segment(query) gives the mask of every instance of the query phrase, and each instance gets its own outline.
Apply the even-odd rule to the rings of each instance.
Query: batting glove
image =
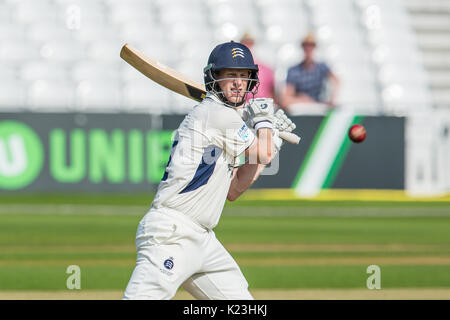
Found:
[[[253,128],[257,130],[261,128],[273,128],[273,124],[275,120],[274,113],[273,99],[269,98],[256,98],[254,99],[250,99],[247,108],[248,115]]]
[[[275,114],[275,122],[274,127],[280,131],[292,132],[296,127],[295,123],[293,123],[291,119],[289,119],[282,109],[279,109]]]
[[[284,140],[279,137],[279,130],[277,129],[273,129],[272,137],[272,141],[274,145],[274,155],[280,151],[281,147],[284,143]]]
[[[279,132],[292,132],[296,127],[296,125],[291,121],[293,120],[289,119],[282,109],[280,109],[275,113],[274,117],[275,119],[273,132],[274,154],[275,155],[280,151],[281,147],[285,142],[285,140],[281,139],[279,136]]]

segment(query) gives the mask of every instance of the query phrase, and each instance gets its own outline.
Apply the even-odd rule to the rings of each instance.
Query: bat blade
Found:
[[[204,85],[196,82],[188,78],[182,74],[146,56],[128,44],[126,44],[121,48],[120,57],[147,77],[168,89],[175,92],[197,101],[202,101],[206,95],[206,91]]]
[[[188,78],[184,75],[146,56],[128,44],[126,44],[121,48],[120,57],[144,75],[159,84],[170,90],[197,101],[202,101],[206,96],[206,91],[204,85],[196,82]],[[280,132],[279,134],[281,138],[290,143],[294,144],[298,144],[301,138],[292,133],[284,132]]]

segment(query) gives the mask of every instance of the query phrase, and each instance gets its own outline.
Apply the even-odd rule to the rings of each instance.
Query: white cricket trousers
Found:
[[[123,299],[155,299],[160,300],[173,298],[177,290],[181,286],[196,298],[204,300],[208,299],[221,300],[248,300],[253,299],[248,290],[248,284],[239,267],[232,257],[216,238],[213,231],[205,229],[183,214],[175,211],[151,209],[144,217],[139,224],[136,235],[137,260],[136,265],[125,291]]]

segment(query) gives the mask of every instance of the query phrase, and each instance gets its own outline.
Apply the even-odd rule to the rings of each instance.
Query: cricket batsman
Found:
[[[218,45],[211,53],[204,71],[204,79],[207,92],[206,98],[188,113],[176,131],[166,169],[150,209],[138,225],[136,236],[137,259],[135,267],[125,291],[123,299],[172,299],[180,285],[197,299],[253,299],[248,289],[248,284],[238,265],[216,237],[213,229],[218,223],[226,200],[233,201],[248,189],[279,150],[283,141],[278,136],[279,130],[292,131],[296,126],[283,114],[274,114],[273,100],[264,98],[252,99],[245,106],[247,95],[255,95],[259,84],[257,67],[249,49],[243,44],[231,41]],[[246,162],[239,166],[238,159],[245,154]],[[241,117],[243,109],[248,117],[245,122]]]

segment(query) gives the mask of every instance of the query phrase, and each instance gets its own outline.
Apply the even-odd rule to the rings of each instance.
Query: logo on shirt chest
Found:
[[[240,129],[239,129],[237,133],[240,138],[245,141],[249,139],[249,130],[245,123]]]

